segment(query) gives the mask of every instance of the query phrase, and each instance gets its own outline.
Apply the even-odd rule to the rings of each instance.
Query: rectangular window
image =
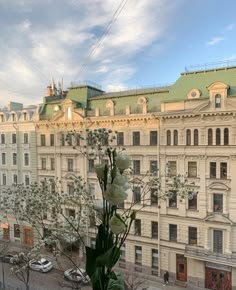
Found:
[[[188,209],[193,210],[197,210],[197,194],[192,194],[194,193],[190,192],[188,194]]]
[[[24,153],[24,164],[25,166],[29,166],[29,153]]]
[[[68,171],[73,171],[73,167],[74,167],[73,163],[73,159],[67,159]]]
[[[67,217],[71,217],[75,218],[75,210],[73,209],[68,209],[67,207],[66,211],[66,215]]]
[[[6,153],[2,153],[2,165],[6,165]]]
[[[65,135],[62,133],[60,137],[61,145],[61,146],[65,146]]]
[[[135,264],[140,265],[142,265],[142,247],[140,246],[135,246]]]
[[[24,133],[24,137],[23,135],[24,141],[23,139],[24,144],[28,144],[29,142],[29,140],[28,133]]]
[[[6,185],[7,182],[5,181],[7,181],[6,176],[6,174],[4,172],[2,175],[2,184],[5,185]]]
[[[210,178],[216,178],[216,162],[210,162]]]
[[[177,196],[176,191],[171,190],[173,191],[169,192],[169,197],[170,195],[169,200],[169,207],[174,208],[178,207],[177,206]]]
[[[13,174],[13,183],[16,184],[18,183],[18,179],[17,174]]]
[[[134,224],[134,234],[138,236],[141,236],[141,220],[139,219],[135,219]]]
[[[223,194],[213,194],[213,211],[216,212],[223,212]]]
[[[14,224],[14,238],[20,238],[20,225],[18,224]]]
[[[151,201],[151,205],[158,205],[158,195],[157,188],[150,188]]]
[[[197,228],[195,227],[190,227],[188,228],[189,236],[189,245],[197,245]]]
[[[193,161],[189,162],[188,163],[188,177],[197,177],[197,162],[191,162]]]
[[[94,159],[89,159],[88,162],[89,167],[88,165],[89,169],[88,167],[89,171],[90,172],[94,172],[95,171],[94,164]]]
[[[16,133],[13,133],[12,136],[12,144],[16,144]]]
[[[54,134],[50,134],[50,146],[54,146],[55,144],[55,135]]]
[[[133,198],[135,204],[136,202],[136,204],[141,202],[141,188],[137,186],[136,185],[133,189]]]
[[[140,160],[133,160],[133,174],[138,175],[140,175]]]
[[[13,165],[17,165],[17,153],[13,153],[12,156],[12,163]]]
[[[72,135],[70,133],[66,135],[66,139],[67,145],[72,146]]]
[[[151,160],[150,163],[150,173],[154,175],[157,175],[158,168],[158,164],[156,160]]]
[[[1,144],[5,144],[5,134],[1,134]]]
[[[221,253],[219,254],[223,253],[223,232],[220,230],[213,230],[213,252],[216,253]]]
[[[74,195],[75,188],[74,183],[75,182],[68,182],[67,185],[67,191],[69,195]]]
[[[158,269],[159,265],[159,258],[158,249],[152,249],[152,268],[157,269]]]
[[[152,238],[157,239],[158,239],[158,222],[153,221],[151,222],[152,230]]]
[[[168,175],[169,177],[173,177],[177,175],[177,165],[176,161],[168,161],[168,166],[167,164],[168,170]]]
[[[175,241],[176,243],[177,239],[177,225],[173,224],[170,224],[169,227],[169,240],[171,241]]]
[[[223,179],[227,179],[227,163],[225,162],[221,162],[220,165],[220,178]]]
[[[156,131],[150,131],[150,145],[153,146],[157,145],[158,139],[158,132]]]
[[[30,179],[29,175],[25,175],[25,184],[27,187],[30,183]]]
[[[96,247],[96,239],[94,238],[90,238],[90,247],[93,249],[97,248]]]
[[[118,132],[117,135],[117,145],[119,146],[123,146],[124,144],[124,132]]]
[[[46,170],[46,158],[41,158],[41,168],[42,170]]]
[[[124,243],[120,249],[120,254],[121,252],[120,257],[120,261],[125,262],[126,260],[126,256],[125,245]]]
[[[41,146],[46,146],[46,136],[43,134],[41,134]]]
[[[139,146],[140,144],[140,132],[138,131],[134,132],[133,133],[133,145],[135,146]]]
[[[55,170],[55,160],[56,159],[52,158],[50,160],[50,166],[51,170]]]

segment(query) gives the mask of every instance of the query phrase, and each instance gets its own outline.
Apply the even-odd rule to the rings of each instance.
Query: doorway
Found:
[[[177,254],[176,257],[176,276],[177,280],[186,282],[187,280],[187,258],[182,255]]]
[[[220,290],[230,290],[232,289],[231,272],[219,269],[209,268],[211,267],[206,267],[205,274],[205,287],[209,289]]]

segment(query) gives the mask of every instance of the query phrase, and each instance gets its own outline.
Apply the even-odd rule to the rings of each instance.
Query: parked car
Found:
[[[14,254],[7,254],[0,256],[0,261],[6,263],[11,263],[11,260],[14,256]]]
[[[0,256],[0,262],[9,263],[11,263],[11,260],[14,256],[20,254],[17,252],[14,252],[10,253],[4,254]]]
[[[82,282],[86,284],[89,283],[90,279],[88,275],[84,269],[80,268],[73,268],[66,270],[64,273],[64,278],[71,281],[76,282]]]
[[[43,272],[47,272],[51,270],[53,268],[52,263],[53,262],[46,260],[48,259],[42,258],[39,260],[33,260],[29,262],[29,267],[33,270]]]

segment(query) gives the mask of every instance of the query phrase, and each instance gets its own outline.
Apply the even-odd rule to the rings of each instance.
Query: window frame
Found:
[[[151,132],[150,130],[150,146],[157,146],[158,144],[158,131],[156,131],[152,130]]]
[[[141,141],[140,135],[140,131],[134,131],[132,132],[133,136],[133,146],[140,146],[141,145],[140,141]]]
[[[169,224],[169,241],[173,242],[177,242],[177,233],[178,229],[177,224]]]

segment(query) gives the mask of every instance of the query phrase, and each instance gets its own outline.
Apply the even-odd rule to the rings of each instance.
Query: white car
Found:
[[[84,269],[80,268],[73,268],[66,270],[64,273],[64,278],[65,278],[71,281],[76,282],[82,282],[86,284],[89,283],[90,279],[88,275]]]
[[[33,260],[29,262],[29,267],[33,270],[43,272],[47,272],[51,270],[53,266],[52,267],[52,262],[51,262],[44,258],[39,259],[41,260]]]

